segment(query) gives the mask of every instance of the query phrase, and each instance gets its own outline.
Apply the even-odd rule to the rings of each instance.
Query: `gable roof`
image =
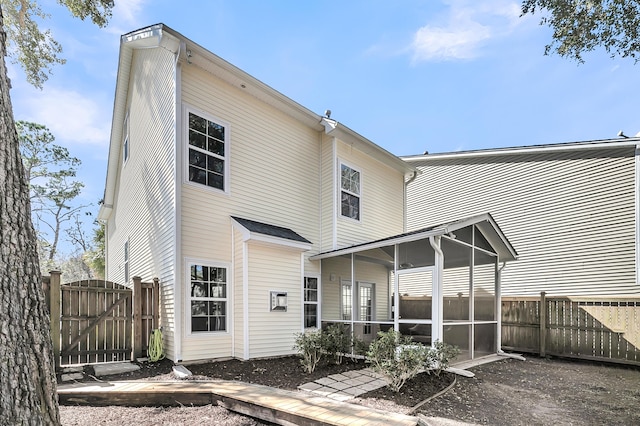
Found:
[[[325,118],[308,109],[179,33],[164,24],[160,23],[121,35],[119,59],[115,91],[105,192],[98,219],[103,220],[107,219],[113,206],[117,176],[120,164],[122,128],[126,112],[126,105],[133,54],[136,49],[159,47],[165,48],[176,55],[176,62],[192,64],[201,68],[301,122],[313,129],[328,133],[337,129],[332,135],[341,138],[359,150],[403,173],[415,172],[415,168],[371,141],[343,125],[331,120],[334,124],[327,126]]]
[[[416,230],[385,238],[323,253],[310,257],[310,260],[317,260],[344,255],[391,245],[409,242],[427,238],[433,236],[440,236],[452,233],[457,230],[473,225],[477,225],[487,240],[496,251],[501,261],[507,261],[516,260],[518,256],[516,251],[493,218],[488,212],[484,214],[478,215]]]

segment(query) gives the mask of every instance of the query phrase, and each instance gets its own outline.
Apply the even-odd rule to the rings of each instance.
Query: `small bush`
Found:
[[[438,376],[449,367],[450,362],[456,358],[460,354],[460,350],[455,346],[450,345],[436,339],[429,353],[428,366],[431,372]]]
[[[307,373],[312,373],[321,359],[323,351],[323,341],[324,339],[322,331],[312,331],[304,333],[296,333],[295,342],[293,349],[298,351],[304,371]]]
[[[323,337],[322,342],[325,353],[332,359],[334,363],[338,365],[342,364],[343,359],[345,354],[349,354],[351,351],[352,340],[351,333],[341,324],[334,324],[329,325],[323,332]]]
[[[371,364],[372,369],[383,376],[387,382],[388,387],[397,393],[400,390],[406,381],[414,377],[425,368],[429,360],[431,348],[412,341],[410,337],[404,336],[394,330],[387,331],[378,333],[378,339],[371,343],[367,355],[367,362]]]

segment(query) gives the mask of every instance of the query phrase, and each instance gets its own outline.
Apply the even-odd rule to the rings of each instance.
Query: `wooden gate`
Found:
[[[111,362],[132,360],[146,352],[149,336],[153,328],[158,328],[158,280],[151,283],[142,283],[139,277],[134,277],[133,289],[112,282],[99,280],[88,280],[65,284],[60,284],[60,273],[52,272],[45,289],[48,294],[54,352],[57,366],[62,365]]]

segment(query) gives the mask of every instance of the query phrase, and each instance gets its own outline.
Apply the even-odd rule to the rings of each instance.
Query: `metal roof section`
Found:
[[[439,236],[451,234],[458,230],[475,224],[480,230],[484,236],[496,251],[501,261],[507,261],[516,260],[518,256],[516,251],[493,218],[488,212],[484,214],[478,215],[441,224],[381,239],[327,252],[322,253],[310,257],[310,260],[318,260],[365,251],[391,245],[404,243],[428,238],[432,236]]]
[[[287,246],[300,249],[305,251],[310,250],[312,246],[312,242],[303,237],[291,229],[233,216],[230,216],[235,226],[242,232],[244,241],[250,240]]]
[[[462,151],[405,156],[399,157],[410,163],[422,161],[459,158],[468,157],[483,157],[520,154],[530,154],[545,153],[557,151],[586,150],[624,148],[635,147],[640,144],[640,137],[627,137],[621,138],[601,140],[559,143],[499,148]]]

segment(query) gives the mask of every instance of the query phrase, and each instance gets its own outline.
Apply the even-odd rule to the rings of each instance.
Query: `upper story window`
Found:
[[[129,116],[129,112],[127,112],[127,114],[125,118],[123,129],[123,164],[124,162],[125,164],[129,157],[130,134]]]
[[[341,215],[356,220],[360,220],[360,207],[361,185],[361,176],[360,172],[344,164],[341,164],[340,186],[341,190],[340,194],[341,204]]]
[[[188,181],[200,184],[223,191],[227,190],[228,132],[226,126],[210,120],[192,112],[188,112]]]

